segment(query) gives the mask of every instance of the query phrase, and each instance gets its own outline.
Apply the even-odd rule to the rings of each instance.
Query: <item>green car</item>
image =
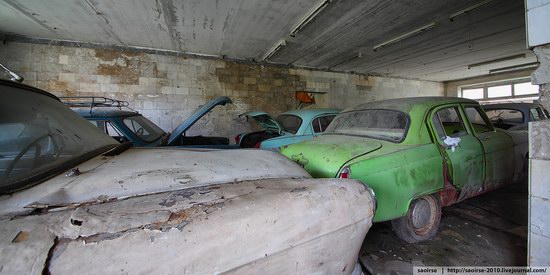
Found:
[[[320,178],[338,177],[358,179],[374,190],[378,206],[374,222],[391,221],[392,228],[398,237],[410,243],[419,242],[430,238],[436,234],[441,216],[441,208],[507,184],[521,180],[526,174],[528,140],[526,132],[507,131],[494,128],[486,114],[477,102],[469,99],[445,97],[419,97],[387,100],[369,103],[345,110],[334,119],[323,135],[311,140],[282,148],[281,153],[303,166],[313,177]]]

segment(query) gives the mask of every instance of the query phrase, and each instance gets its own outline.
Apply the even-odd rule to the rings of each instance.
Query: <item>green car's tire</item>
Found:
[[[433,237],[437,233],[441,218],[441,205],[438,197],[433,195],[429,195],[417,199],[412,202],[406,215],[405,216],[391,221],[392,230],[399,238],[409,243],[415,243],[427,240]]]

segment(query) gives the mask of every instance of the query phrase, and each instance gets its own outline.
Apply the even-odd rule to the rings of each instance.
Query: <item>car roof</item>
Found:
[[[338,114],[342,111],[341,109],[331,108],[320,108],[316,109],[305,109],[293,110],[282,113],[283,114],[293,115],[302,117],[305,116],[315,116],[328,113]]]
[[[92,107],[94,108],[86,107],[72,107],[71,109],[77,113],[81,116],[85,118],[91,118],[114,117],[126,117],[131,116],[140,115],[138,112],[134,111],[123,110],[115,107]]]
[[[54,99],[58,101],[60,101],[58,97],[48,92],[35,87],[9,80],[1,79],[0,80],[0,85],[9,86],[26,89],[26,90],[31,91],[45,95]]]
[[[512,108],[516,109],[527,108],[533,108],[541,106],[539,105],[541,104],[531,103],[499,103],[495,104],[491,104],[483,105],[481,106],[485,109],[501,109]]]
[[[458,103],[468,103],[479,104],[477,101],[469,99],[464,98],[452,97],[412,97],[408,98],[388,99],[386,100],[376,101],[363,104],[344,110],[343,112],[355,111],[367,109],[385,109],[401,111],[405,113],[410,113],[414,109],[429,109],[435,106],[447,104]]]

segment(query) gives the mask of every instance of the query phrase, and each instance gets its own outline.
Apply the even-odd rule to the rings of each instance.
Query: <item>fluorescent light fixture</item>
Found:
[[[291,37],[295,37],[295,35],[324,9],[333,1],[331,0],[323,0],[318,3],[291,29],[290,34]]]
[[[516,54],[518,55],[514,55],[486,61],[472,64],[468,65],[468,69],[470,69],[474,67],[477,67],[490,64],[496,63],[504,61],[516,59],[521,58],[526,58],[526,54]]]
[[[329,69],[331,69],[335,67],[343,64],[355,59],[360,58],[362,57],[362,53],[360,52],[355,55],[339,62],[334,64],[330,66],[329,65]]]
[[[432,22],[413,30],[403,34],[384,42],[377,45],[373,47],[373,50],[376,51],[381,48],[394,43],[415,35],[424,31],[432,28],[435,27],[436,23]]]
[[[455,17],[457,17],[485,5],[493,1],[494,0],[485,0],[478,3],[468,7],[455,12],[449,16],[449,20],[452,21],[454,21]]]
[[[282,39],[272,48],[262,57],[262,60],[265,61],[269,58],[284,46],[286,45],[286,40]]]
[[[530,63],[522,64],[511,66],[494,69],[490,70],[489,73],[496,73],[503,72],[514,71],[524,69],[526,69],[538,67],[539,63],[537,62],[532,62]]]

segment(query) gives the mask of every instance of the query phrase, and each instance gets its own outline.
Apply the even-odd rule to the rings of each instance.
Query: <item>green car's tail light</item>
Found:
[[[338,178],[351,178],[351,169],[347,166],[343,168],[342,168],[339,173]]]
[[[236,144],[240,144],[241,135],[240,134],[234,137]]]

